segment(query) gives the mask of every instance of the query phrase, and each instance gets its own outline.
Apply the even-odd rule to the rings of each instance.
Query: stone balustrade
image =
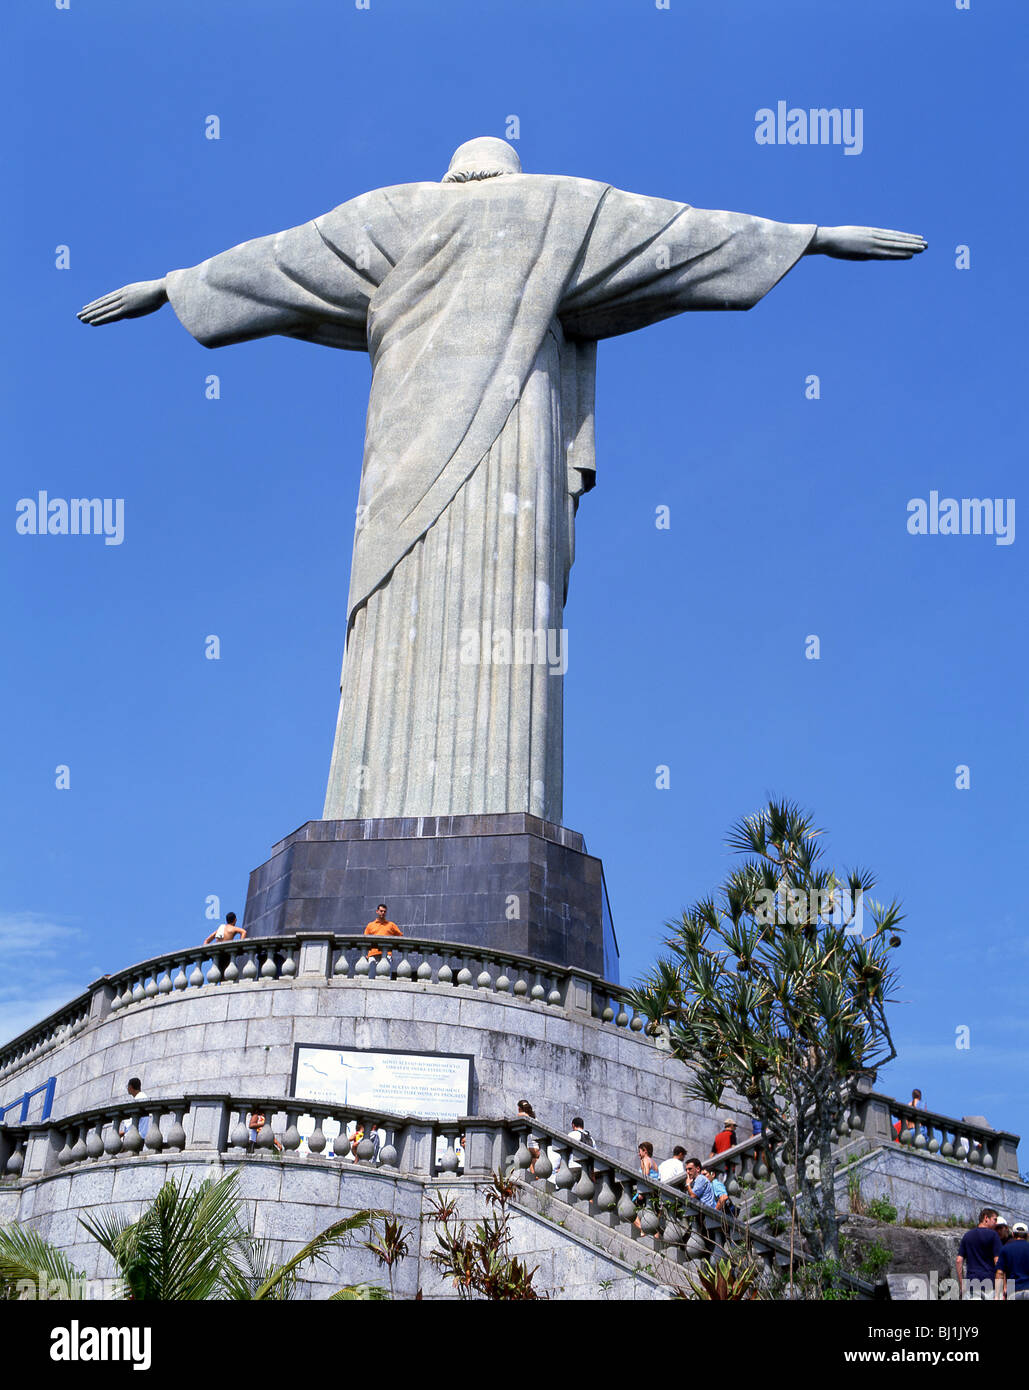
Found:
[[[560,1204],[575,1205],[604,1228],[615,1229],[678,1263],[722,1254],[743,1228],[673,1187],[644,1177],[615,1158],[531,1120],[474,1116],[447,1120],[393,1115],[364,1108],[282,1097],[197,1095],[116,1103],[46,1123],[0,1126],[0,1182],[33,1182],[78,1166],[145,1161],[150,1157],[188,1154],[321,1164],[343,1161],[410,1178],[487,1180],[493,1172],[505,1172]],[[770,1273],[789,1268],[790,1248],[771,1236],[746,1233],[750,1248]],[[255,1134],[249,1123],[254,1113],[264,1114],[266,1124]],[[352,1146],[350,1122],[364,1131],[362,1140]],[[871,1286],[857,1280],[854,1286],[861,1296],[871,1296]],[[534,1162],[529,1136],[534,1135],[540,1151]],[[371,1135],[376,1129],[385,1135],[377,1150]]]
[[[141,1008],[174,995],[278,982],[356,981],[381,988],[392,982],[510,997],[546,1009],[585,1013],[604,1023],[652,1038],[655,1030],[630,1005],[627,991],[587,973],[512,954],[406,936],[390,944],[392,956],[368,957],[369,939],[362,934],[300,933],[169,952],[95,982],[87,992],[0,1049],[0,1082],[71,1036],[110,1014]]]

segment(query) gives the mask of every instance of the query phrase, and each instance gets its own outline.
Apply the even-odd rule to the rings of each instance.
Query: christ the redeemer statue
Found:
[[[168,300],[185,328],[204,346],[217,347],[274,334],[370,353],[373,369],[350,584],[339,715],[324,811],[325,819],[526,812],[560,824],[562,811],[562,677],[552,636],[562,630],[578,498],[594,484],[593,410],[596,342],[687,311],[750,309],[807,253],[850,259],[907,259],[926,248],[922,237],[872,228],[794,225],[632,194],[583,178],[525,174],[513,147],[488,136],[460,146],[442,183],[416,182],[368,192],[294,229],[243,243],[194,267],[120,289],[86,306],[78,317],[96,326],[153,312]]]

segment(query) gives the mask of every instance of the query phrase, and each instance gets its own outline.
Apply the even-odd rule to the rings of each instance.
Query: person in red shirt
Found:
[[[364,928],[364,934],[372,936],[402,936],[402,931],[396,923],[387,919],[387,905],[380,903],[377,908],[376,917]],[[368,958],[373,959],[381,957],[382,953],[378,947],[370,947],[367,951]],[[387,952],[388,959],[392,960],[392,952]]]
[[[723,1129],[717,1134],[713,1142],[711,1153],[709,1157],[722,1153],[738,1144],[736,1133],[736,1122],[730,1118],[726,1118],[723,1125]]]

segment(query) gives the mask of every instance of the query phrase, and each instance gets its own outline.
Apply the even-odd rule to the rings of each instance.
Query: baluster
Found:
[[[78,1136],[76,1141],[72,1148],[70,1161],[79,1162],[88,1157],[88,1151],[85,1142],[85,1136],[87,1128],[86,1123],[76,1127],[78,1131]]]
[[[616,1027],[623,1028],[627,1027],[629,1019],[623,1002],[621,1002],[618,1013],[615,1018]]]
[[[513,995],[520,998],[527,996],[529,988],[528,983],[524,977],[524,972],[517,970],[516,977],[513,987]]]
[[[87,1127],[88,1131],[85,1143],[86,1152],[90,1159],[96,1160],[103,1156],[105,1149],[104,1142],[100,1132],[103,1126],[102,1118]]]
[[[432,967],[424,951],[419,952],[421,958],[415,973],[415,978],[420,981],[425,982],[431,982],[432,976]]]
[[[278,976],[278,970],[275,959],[274,950],[268,949],[265,959],[260,968],[259,974],[261,979],[276,979]]]
[[[597,1188],[594,1199],[594,1212],[598,1219],[610,1219],[617,1206],[618,1196],[612,1181],[612,1175],[610,1167],[595,1160],[594,1165],[594,1177],[597,1183]]]
[[[373,958],[374,964],[374,979],[388,979],[392,971],[392,962],[387,951],[383,950],[378,956]]]
[[[354,967],[354,973],[355,977],[369,977],[371,968],[369,959],[365,954],[361,954]]]
[[[590,1169],[589,1161],[583,1156],[579,1156],[580,1166],[578,1179],[571,1190],[571,1195],[579,1201],[588,1203],[593,1199],[596,1188]]]
[[[173,990],[180,992],[185,991],[188,987],[188,982],[185,970],[185,958],[179,960],[178,965],[178,972],[175,977],[173,983]]]
[[[122,1152],[122,1140],[119,1130],[119,1112],[115,1112],[111,1118],[109,1128],[103,1144],[105,1154],[112,1158]]]
[[[484,956],[481,961],[483,967],[476,978],[476,989],[480,989],[491,990],[493,985],[493,978],[490,972],[489,968],[492,963],[489,958]]]
[[[345,1119],[341,1119],[339,1132],[332,1142],[332,1152],[335,1157],[342,1159],[349,1157],[351,1153],[350,1138],[347,1133],[348,1125]]]
[[[201,988],[204,984],[204,975],[198,959],[193,961],[193,966],[188,978],[188,986],[191,988]]]
[[[560,1006],[562,1003],[562,996],[556,980],[552,980],[552,987],[547,996],[547,1004],[551,1006]]]
[[[360,1121],[360,1127],[363,1132],[363,1137],[356,1146],[356,1158],[361,1161],[369,1161],[374,1157],[375,1145],[371,1137],[371,1131],[373,1124],[363,1117]]]
[[[164,1146],[164,1138],[160,1128],[160,1120],[162,1113],[162,1107],[154,1107],[150,1115],[144,1143],[144,1147],[151,1152],[158,1153]]]
[[[466,987],[472,985],[473,976],[467,965],[462,962],[461,967],[457,975],[456,980],[457,986]]]
[[[538,1001],[545,999],[546,995],[546,991],[542,983],[542,977],[540,973],[536,971],[535,976],[536,982],[532,987],[530,991],[530,999]]]
[[[62,1167],[66,1166],[73,1161],[72,1151],[73,1151],[72,1137],[75,1132],[74,1127],[69,1127],[62,1131],[64,1141],[63,1146],[57,1155],[57,1163]]]
[[[16,1179],[20,1177],[24,1166],[24,1154],[26,1143],[25,1138],[20,1138],[15,1141],[15,1145],[5,1164],[5,1171],[7,1175]]]
[[[440,1172],[446,1174],[457,1174],[459,1163],[454,1141],[458,1132],[457,1128],[445,1127],[441,1132],[445,1142],[445,1147],[438,1164]]]
[[[239,1109],[237,1122],[230,1133],[229,1146],[246,1149],[249,1143],[249,1129],[247,1122],[248,1108],[244,1106]]]
[[[619,1190],[619,1196],[616,1208],[616,1214],[621,1222],[630,1224],[635,1221],[637,1209],[633,1199],[634,1191],[634,1184],[628,1178],[620,1177],[618,1182]]]
[[[287,949],[283,963],[280,972],[280,977],[290,979],[295,978],[297,971],[297,966],[294,956],[294,950],[291,944]]]
[[[239,970],[236,961],[238,951],[234,949],[228,953],[228,961],[223,973],[223,979],[225,983],[234,983],[238,981],[239,977]]]
[[[326,1147],[326,1138],[322,1127],[323,1117],[319,1115],[315,1115],[315,1127],[307,1141],[309,1152],[316,1155],[322,1154]]]
[[[570,1201],[569,1194],[576,1180],[577,1174],[569,1165],[570,1147],[566,1141],[554,1139],[551,1144],[558,1161],[553,1178],[553,1182],[558,1200],[565,1202]]]
[[[388,1167],[397,1168],[399,1164],[398,1154],[395,1143],[396,1137],[395,1127],[386,1126],[387,1142],[380,1148],[379,1159],[381,1165]]]
[[[172,991],[172,984],[167,963],[162,968],[161,975],[157,987],[159,995],[169,995]]]
[[[219,964],[220,959],[224,959],[219,953],[215,952],[212,955],[206,978],[207,985],[217,985],[221,983],[223,976]]]
[[[172,1121],[166,1139],[167,1146],[182,1152],[186,1146],[186,1136],[182,1120],[185,1110],[181,1106],[171,1111]]]
[[[287,1125],[281,1140],[284,1150],[292,1152],[300,1148],[301,1138],[297,1123],[299,1116],[299,1111],[291,1109],[286,1112]]]
[[[496,979],[495,986],[496,992],[501,994],[508,993],[511,989],[511,981],[504,966],[500,965],[500,973]]]
[[[131,1001],[136,1004],[145,998],[145,992],[141,980],[137,980],[131,992]]]
[[[122,1147],[124,1151],[134,1155],[138,1154],[143,1148],[143,1137],[138,1128],[137,1116],[134,1112],[129,1118],[129,1123],[125,1133],[122,1137]]]
[[[413,978],[414,974],[414,970],[408,957],[407,951],[404,954],[397,967],[396,974],[397,980],[409,980]]]
[[[637,1033],[642,1032],[647,1021],[644,1016],[634,1009],[632,1017],[629,1024],[630,1031]]]
[[[241,980],[251,981],[258,978],[258,968],[255,961],[256,951],[246,950],[241,953],[245,956],[245,963],[240,973]]]
[[[444,984],[452,984],[454,980],[454,976],[452,968],[445,958],[437,973],[437,983]]]
[[[613,1021],[615,1016],[609,996],[605,996],[607,1001],[601,1012],[601,1018],[603,1022],[608,1023]]]
[[[158,985],[156,975],[151,974],[147,980],[144,990],[144,996],[149,999],[154,998],[158,993]]]
[[[333,976],[339,978],[348,978],[350,974],[350,965],[348,957],[348,952],[346,947],[337,947],[335,962],[333,968]]]

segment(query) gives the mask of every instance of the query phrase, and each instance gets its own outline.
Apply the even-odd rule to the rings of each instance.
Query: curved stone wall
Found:
[[[160,968],[139,968],[94,987],[86,1014],[83,1009],[53,1037],[41,1029],[36,1054],[8,1064],[0,1082],[0,1105],[56,1075],[55,1117],[126,1098],[126,1079],[139,1074],[147,1096],[223,1091],[239,1094],[288,1094],[297,1043],[473,1055],[473,1114],[513,1114],[520,1097],[529,1097],[542,1121],[561,1131],[580,1113],[599,1144],[625,1161],[634,1161],[638,1139],[649,1138],[662,1158],[679,1142],[706,1154],[719,1122],[710,1107],[683,1098],[689,1071],[643,1031],[610,988],[588,977],[558,972],[533,985],[540,973],[496,961],[483,973],[453,971],[450,982],[439,983],[442,956],[433,957],[431,979],[399,979],[362,974],[359,948],[340,972],[342,950],[325,939],[295,939],[288,958],[294,968],[286,974],[281,950],[273,971],[259,968],[261,953],[249,952],[252,976],[213,983],[185,956],[175,957],[156,986]],[[727,1104],[743,1120],[745,1106]]]

